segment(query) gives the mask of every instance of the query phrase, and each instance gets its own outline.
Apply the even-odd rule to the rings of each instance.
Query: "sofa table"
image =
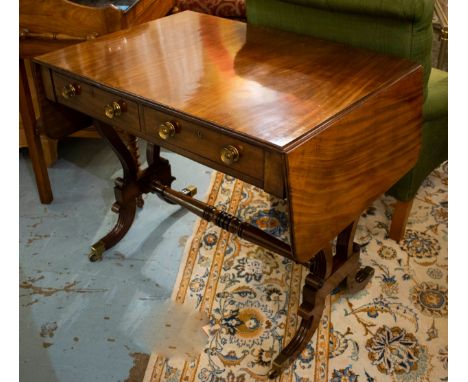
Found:
[[[373,275],[373,268],[360,268],[359,260],[360,248],[353,240],[357,222],[361,213],[414,165],[419,154],[423,96],[421,67],[408,61],[299,35],[255,27],[243,23],[187,11],[52,52],[35,59],[47,99],[54,104],[64,105],[95,119],[99,131],[110,144],[122,164],[123,176],[115,181],[115,202],[112,208],[119,216],[115,228],[91,247],[90,261],[100,260],[104,252],[121,240],[132,224],[141,194],[151,192],[170,202],[180,204],[205,219],[247,240],[308,267],[309,271],[303,290],[303,300],[298,312],[302,319],[297,334],[274,360],[269,376],[273,378],[279,375],[305,347],[316,329],[322,313],[326,295],[339,285],[347,286],[351,292],[362,289]],[[248,223],[195,199],[190,187],[178,192],[169,187],[174,179],[168,161],[160,157],[160,146],[259,187],[276,196],[287,200],[289,208],[290,241],[286,243]],[[147,159],[149,167],[140,171],[127,147],[120,139],[115,127],[148,141]],[[335,248],[330,244],[336,236]]]

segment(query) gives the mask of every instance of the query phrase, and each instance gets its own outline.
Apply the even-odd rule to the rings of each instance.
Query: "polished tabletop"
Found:
[[[296,146],[305,138],[317,132],[331,119],[336,118],[407,73],[417,69],[417,65],[407,61],[295,34],[256,27],[244,23],[186,11],[40,56],[37,61],[50,67],[103,87],[121,91],[157,105],[176,110],[190,116],[285,151]]]

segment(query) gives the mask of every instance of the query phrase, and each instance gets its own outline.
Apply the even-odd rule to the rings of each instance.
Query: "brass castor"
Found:
[[[88,259],[92,262],[94,262],[101,261],[103,257],[103,254],[105,250],[105,246],[104,242],[100,241],[91,246],[91,251],[88,255]]]

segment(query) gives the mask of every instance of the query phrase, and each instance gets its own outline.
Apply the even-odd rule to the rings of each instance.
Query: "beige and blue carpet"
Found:
[[[448,296],[448,257],[447,253],[448,217],[448,166],[446,162],[431,174],[424,183],[415,200],[404,240],[398,244],[387,237],[394,198],[382,196],[361,216],[355,240],[362,246],[362,263],[376,268],[375,276],[364,290],[353,296],[337,291],[329,297],[318,331],[298,360],[277,380],[292,382],[306,381],[321,382],[374,382],[386,381],[405,382],[424,381],[431,382],[448,380],[448,342],[447,338]],[[181,381],[226,382],[265,381],[271,361],[292,337],[298,324],[296,313],[301,297],[301,290],[306,269],[243,240],[203,221],[199,221],[187,245],[174,292],[174,300],[194,310],[206,312],[210,319],[211,332],[201,355],[184,361],[168,359],[152,354],[144,381],[158,382]],[[284,202],[236,179],[216,173],[207,201],[283,239],[287,238],[287,210]]]

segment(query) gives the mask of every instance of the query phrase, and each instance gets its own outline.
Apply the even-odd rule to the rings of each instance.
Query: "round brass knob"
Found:
[[[114,101],[111,103],[106,105],[104,109],[105,114],[107,118],[112,119],[121,115],[125,110],[125,105],[123,101]]]
[[[171,122],[167,121],[159,126],[158,132],[161,139],[166,140],[172,137],[176,134],[176,126]]]
[[[68,99],[77,95],[80,93],[80,89],[79,85],[78,85],[70,83],[66,85],[65,85],[62,90],[62,96],[66,99]]]
[[[231,145],[226,145],[228,146],[223,147],[221,151],[221,158],[222,162],[228,165],[231,165],[239,160],[240,156],[240,152],[239,151],[235,146]]]

